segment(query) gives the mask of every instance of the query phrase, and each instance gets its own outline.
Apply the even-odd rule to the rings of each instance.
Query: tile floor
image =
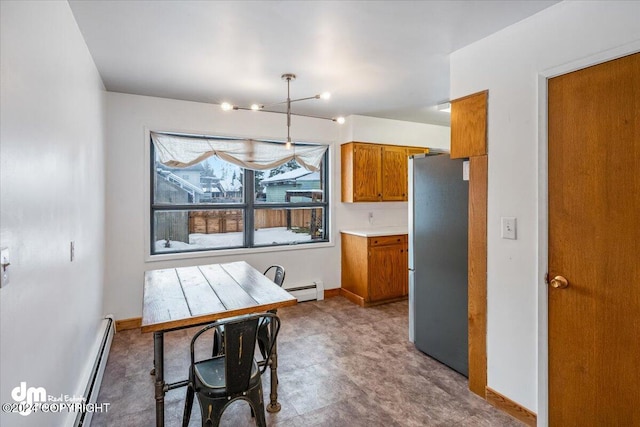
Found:
[[[520,422],[498,410],[468,391],[466,378],[420,352],[408,340],[407,301],[362,309],[339,296],[322,301],[307,302],[279,310],[282,326],[279,338],[279,400],[283,409],[277,414],[266,413],[268,426],[347,426],[351,427],[432,426],[523,426]],[[146,427],[155,425],[155,408],[153,378],[149,373],[153,361],[152,334],[141,334],[139,330],[117,332],[113,342],[98,401],[111,403],[108,413],[95,414],[91,426]],[[165,334],[165,379],[172,382],[187,378],[190,338],[197,328]],[[170,427],[181,425],[185,388],[169,391],[165,397],[165,426]],[[235,402],[225,411],[221,426],[241,427],[254,425],[248,406],[244,401]],[[200,426],[199,406],[195,401],[190,426]],[[269,376],[267,372],[263,378],[264,396],[268,400]]]

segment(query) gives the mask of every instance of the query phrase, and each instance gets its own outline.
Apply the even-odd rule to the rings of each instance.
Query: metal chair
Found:
[[[269,323],[269,319],[265,319],[267,320],[261,324],[258,331],[258,343],[259,349],[265,363],[267,363],[268,359],[266,349],[268,348],[269,340],[269,332],[268,327]],[[272,265],[265,270],[263,274],[269,278],[270,271],[274,269],[274,275],[272,280],[279,286],[282,287],[285,277],[285,272],[284,268],[280,265]],[[271,310],[268,312],[275,314],[277,313],[277,310]]]
[[[257,426],[266,427],[261,376],[269,364],[264,364],[260,370],[254,356],[255,346],[259,326],[267,320],[271,326],[270,330],[271,334],[270,344],[267,349],[267,354],[270,358],[280,327],[280,319],[274,313],[260,313],[215,322],[199,330],[191,340],[190,353],[191,360],[183,418],[183,427],[188,427],[195,394],[197,395],[202,416],[202,426],[217,427],[224,411],[228,405],[239,399],[247,401],[255,417]],[[223,337],[225,352],[220,355],[196,362],[194,352],[196,340],[206,331],[224,326],[225,332]]]
[[[259,349],[264,361],[267,362],[268,360],[265,349],[267,348],[269,339],[268,324],[268,318],[259,328],[258,333],[258,343]],[[221,355],[224,351],[223,341],[224,329],[225,328],[221,327],[216,329],[213,340],[212,356]],[[265,270],[263,274],[269,278],[270,270],[274,270],[273,282],[282,287],[285,277],[285,269],[280,265],[272,265]],[[278,310],[270,310],[270,312],[275,314]]]
[[[274,269],[275,271],[274,277],[273,280],[278,286],[282,286],[283,283],[285,278],[285,272],[284,268],[280,265],[273,265],[269,267],[268,267],[263,274],[268,277],[270,270]]]

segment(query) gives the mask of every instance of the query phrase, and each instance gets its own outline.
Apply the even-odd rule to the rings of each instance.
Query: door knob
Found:
[[[550,285],[554,288],[558,289],[562,289],[567,288],[569,284],[567,279],[565,277],[561,276],[556,276],[550,281]]]

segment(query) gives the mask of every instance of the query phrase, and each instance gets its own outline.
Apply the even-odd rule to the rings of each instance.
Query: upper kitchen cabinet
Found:
[[[487,154],[487,105],[488,91],[484,91],[451,101],[451,141],[450,158],[466,158]]]
[[[382,177],[382,160],[381,149],[379,145],[358,143],[349,143],[341,146],[341,166],[342,196],[341,198],[343,202],[366,202],[379,201],[381,197]]]
[[[407,201],[408,197],[407,182],[408,155],[428,152],[427,148],[352,142],[341,145],[341,156],[342,202],[369,202],[392,201]]]
[[[408,199],[407,186],[407,163],[408,156],[406,148],[401,146],[382,146],[382,179],[381,196],[383,201],[404,201]]]

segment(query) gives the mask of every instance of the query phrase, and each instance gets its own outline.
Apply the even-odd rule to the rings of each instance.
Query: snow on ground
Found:
[[[243,232],[230,232],[228,233],[207,234],[195,233],[189,235],[189,243],[177,241],[170,241],[170,247],[165,247],[166,241],[162,240],[156,241],[156,253],[171,251],[184,251],[213,248],[241,247],[243,244]],[[254,234],[255,244],[257,245],[290,243],[297,242],[305,242],[311,240],[311,235],[304,233],[297,233],[282,227],[255,230]]]

